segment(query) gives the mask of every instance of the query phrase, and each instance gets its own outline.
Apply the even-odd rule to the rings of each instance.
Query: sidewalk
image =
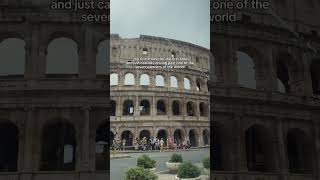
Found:
[[[205,149],[210,149],[210,146],[200,146],[202,147],[198,147],[187,149],[169,149],[171,150],[165,149],[164,152],[172,152],[187,151],[195,151]],[[140,151],[134,150],[120,150],[122,151],[117,151],[118,154],[127,153],[142,153],[155,152],[159,152],[159,150],[150,150],[144,151],[138,150]]]
[[[175,180],[175,174],[157,174],[159,178],[159,180]],[[205,175],[202,175],[201,178],[201,180],[209,180],[210,179],[209,176]]]

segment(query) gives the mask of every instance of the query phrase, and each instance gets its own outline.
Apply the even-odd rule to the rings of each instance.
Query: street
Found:
[[[145,154],[149,155],[152,159],[156,160],[156,172],[160,172],[166,170],[167,170],[165,163],[166,162],[170,159],[170,157],[174,152],[141,152],[143,153],[125,153],[131,156],[131,158],[117,159],[112,159],[111,162],[111,180],[124,180],[125,176],[125,172],[131,167],[135,167],[137,162],[137,158],[143,154]],[[194,163],[202,164],[202,159],[205,157],[209,156],[210,152],[209,149],[195,149],[197,150],[184,151],[184,150],[175,152],[182,155],[185,162],[186,161],[191,161]]]

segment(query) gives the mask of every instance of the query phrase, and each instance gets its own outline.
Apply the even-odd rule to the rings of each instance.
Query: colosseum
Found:
[[[111,135],[110,139],[125,140],[127,148],[131,147],[134,138],[155,137],[166,139],[171,136],[177,142],[182,142],[185,138],[189,139],[191,146],[195,147],[209,145],[210,141],[209,116],[209,94],[207,84],[209,72],[209,63],[210,51],[202,47],[190,43],[164,38],[142,35],[137,38],[122,38],[115,34],[111,36],[110,62],[111,62],[110,76],[111,120]],[[178,69],[170,68],[159,69],[137,68],[127,63],[136,58],[153,58],[154,62],[159,60],[157,58],[185,58],[193,62],[185,68]]]
[[[320,174],[320,76],[319,72],[320,68],[320,21],[315,17],[320,17],[320,1],[272,0],[270,10],[255,10],[245,9],[236,11],[237,22],[212,22],[211,33],[211,51],[214,57],[214,63],[215,69],[211,69],[211,74],[215,76],[215,81],[210,77],[209,87],[211,95],[211,126],[212,168],[211,178],[217,180],[320,180]],[[217,10],[211,12],[225,14],[226,10]]]

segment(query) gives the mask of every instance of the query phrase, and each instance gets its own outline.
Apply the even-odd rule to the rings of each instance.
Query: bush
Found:
[[[174,153],[174,155],[173,153],[169,161],[171,163],[182,163],[183,161],[183,159],[181,155],[179,154]]]
[[[156,161],[151,159],[148,155],[143,155],[139,157],[137,161],[137,166],[140,167],[147,169],[151,169],[155,167],[156,165]]]
[[[210,157],[207,157],[203,159],[203,167],[207,169],[210,169]]]
[[[200,176],[201,172],[199,168],[190,162],[188,161],[189,162],[185,162],[179,166],[177,176],[180,178],[195,178]]]
[[[126,175],[125,180],[158,180],[158,177],[153,173],[149,170],[147,169],[145,169],[141,167],[137,167],[133,168],[130,168],[126,173]]]

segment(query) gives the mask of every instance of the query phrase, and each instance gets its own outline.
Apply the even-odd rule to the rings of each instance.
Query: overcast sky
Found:
[[[208,48],[210,47],[210,13],[209,6],[210,0],[111,0],[111,33],[118,34],[122,37],[130,38],[133,37],[139,37],[141,34],[146,35],[151,35],[175,39],[193,43]]]

